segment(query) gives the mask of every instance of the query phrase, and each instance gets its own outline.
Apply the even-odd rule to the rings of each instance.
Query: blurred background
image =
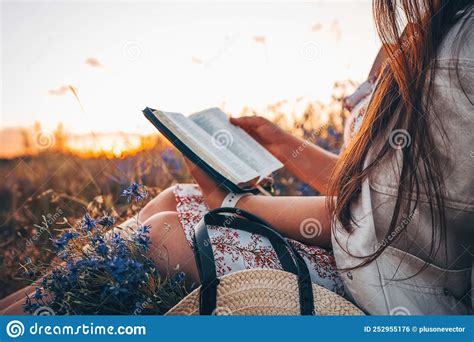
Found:
[[[177,182],[191,181],[180,156],[141,114],[145,106],[188,114],[217,105],[230,115],[261,115],[269,118],[294,134],[304,137],[318,137],[313,142],[337,153],[341,147],[343,123],[348,113],[342,109],[341,100],[366,78],[378,48],[370,1],[254,2],[89,2],[4,2],[0,4],[1,25],[0,144],[0,298],[23,285],[22,270],[28,263],[49,262],[51,241],[68,223],[80,218],[86,208],[100,214],[107,213],[123,219],[134,212],[120,196],[120,190],[133,180],[146,185],[152,195]],[[314,191],[283,170],[276,175],[276,194],[315,195]]]

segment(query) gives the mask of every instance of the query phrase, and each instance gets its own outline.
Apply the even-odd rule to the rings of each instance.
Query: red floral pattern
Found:
[[[266,238],[259,235],[223,227],[209,227],[209,233],[211,242],[213,247],[217,270],[219,276],[236,271],[255,268],[265,268],[282,269],[278,259],[270,243]],[[288,239],[303,257],[308,266],[312,281],[341,295],[345,294],[343,283],[336,269],[335,259],[332,253],[321,248],[313,246],[308,246],[296,241]],[[194,227],[209,209],[203,198],[199,187],[194,184],[180,184],[175,187],[175,197],[177,201],[177,212],[189,244],[193,248],[192,239],[194,232]]]
[[[344,144],[343,148],[346,147],[348,142],[351,141],[358,132],[362,124],[365,115],[375,87],[377,79],[371,78],[359,86],[354,93],[344,99],[344,104],[345,108],[352,111],[347,120],[346,126],[344,130]]]

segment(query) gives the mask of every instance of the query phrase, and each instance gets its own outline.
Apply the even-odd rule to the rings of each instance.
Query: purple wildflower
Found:
[[[98,224],[106,228],[113,226],[114,222],[115,224],[115,220],[113,217],[109,216],[105,216],[97,220],[97,225]]]
[[[33,296],[33,298],[37,301],[41,301],[45,296],[46,298],[46,295],[42,293],[42,289],[37,287],[35,290],[35,292]]]
[[[82,223],[82,228],[87,229],[85,230],[90,231],[94,228],[95,228],[98,222],[98,220],[92,219],[90,215],[87,213],[86,212],[83,220]]]
[[[116,252],[118,256],[123,256],[128,254],[129,252],[129,250],[125,242],[119,233],[115,233],[112,238],[112,243],[114,251]]]
[[[173,281],[174,281],[179,284],[183,283],[185,279],[186,275],[184,272],[179,272],[173,276]]]
[[[110,261],[107,262],[107,267],[112,275],[116,281],[121,282],[127,281],[132,282],[137,282],[140,278],[140,274],[143,269],[143,265],[135,260],[128,258],[113,257]]]
[[[91,239],[92,244],[95,245],[98,243],[104,243],[104,241],[103,236],[99,234],[95,234]]]
[[[182,168],[181,162],[180,161],[177,157],[177,156],[171,148],[167,148],[161,153],[161,157],[164,162],[167,166],[170,169],[176,172],[180,172]]]
[[[55,240],[53,240],[53,244],[58,251],[61,251],[65,249],[70,240],[77,238],[79,235],[78,233],[67,231],[69,232],[64,233],[59,239]]]
[[[151,242],[150,243],[150,238],[149,236],[151,225],[140,225],[137,230],[134,237],[134,241],[139,245],[143,247],[146,250],[148,250]]]
[[[332,127],[329,127],[328,130],[327,129],[329,135],[336,138],[339,137],[340,134]]]
[[[131,202],[133,198],[137,201],[141,201],[146,198],[148,194],[146,189],[145,186],[141,185],[137,183],[133,182],[127,189],[123,190],[122,195],[123,196],[127,196],[128,203],[129,202]]]
[[[101,255],[102,256],[106,256],[108,252],[108,248],[106,244],[104,243],[99,243],[96,249],[97,253]]]
[[[31,298],[27,295],[26,296],[25,301],[23,305],[22,305],[24,312],[27,312],[32,313],[41,306],[41,305],[37,303],[33,303]]]

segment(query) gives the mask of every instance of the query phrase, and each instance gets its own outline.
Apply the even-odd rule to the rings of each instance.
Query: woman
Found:
[[[473,176],[474,116],[473,104],[474,88],[474,40],[473,1],[452,1],[434,0],[416,1],[374,0],[374,8],[376,25],[384,47],[377,59],[368,81],[345,104],[353,110],[345,132],[346,143],[342,154],[338,156],[292,136],[261,117],[245,117],[231,120],[260,142],[299,178],[324,195],[316,197],[282,197],[248,196],[239,198],[235,205],[265,219],[293,243],[308,263],[313,281],[353,300],[355,304],[370,314],[466,314],[473,311],[470,297],[474,235],[472,231],[474,216]],[[207,211],[220,206],[229,195],[197,168],[190,164],[191,171],[198,185],[178,185],[163,192],[148,204],[140,214],[140,219],[153,227],[151,234],[153,245],[151,256],[162,270],[168,268],[185,272],[190,283],[199,283],[192,248],[193,227]],[[211,237],[219,274],[255,267],[280,267],[273,251],[266,240],[257,235],[214,227]],[[409,20],[404,32],[400,32],[400,17]],[[334,255],[324,249],[333,248]]]
[[[337,156],[289,135],[263,118],[249,117],[231,120],[259,141],[297,176],[327,197],[284,197],[246,196],[237,201],[237,207],[250,211],[265,219],[296,245],[309,264],[313,281],[342,294],[344,290],[332,255],[315,246],[334,248],[336,262],[346,289],[357,305],[371,314],[466,314],[473,308],[470,300],[473,233],[471,229],[474,218],[472,160],[474,118],[473,99],[474,42],[472,10],[473,1],[404,1],[397,7],[396,1],[374,1],[374,9],[377,27],[385,48],[386,57],[380,68],[374,67],[369,83],[378,75],[375,91],[354,105],[352,121],[348,123],[347,138],[353,137],[341,156]],[[191,248],[193,227],[208,209],[219,207],[227,194],[198,169],[192,167],[192,172],[199,186],[179,185],[163,193],[147,206],[142,213],[153,227],[152,239],[168,249],[165,260],[158,252],[153,256],[160,265],[167,263],[188,273],[193,281],[198,281]],[[260,267],[279,267],[273,252],[260,237],[219,228],[213,230],[212,240],[220,274],[245,268]],[[400,14],[410,21],[402,35],[399,31],[397,20]],[[301,151],[295,159],[291,152]]]

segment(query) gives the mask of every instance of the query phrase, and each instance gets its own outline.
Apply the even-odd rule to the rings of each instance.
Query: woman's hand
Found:
[[[284,164],[286,168],[304,182],[308,184],[322,194],[326,194],[329,179],[335,164],[338,158],[338,156],[319,147],[313,144],[311,140],[306,141],[296,137],[286,132],[270,121],[262,117],[254,116],[237,118],[231,118],[230,122],[242,128],[264,146],[271,153]]]
[[[267,119],[259,116],[245,116],[247,117],[230,118],[230,122],[244,130],[255,139],[280,160],[285,158],[282,147],[285,145],[285,141],[292,136],[286,132],[275,124]]]
[[[219,185],[201,169],[188,159],[184,157],[187,167],[189,171],[195,180],[199,185],[202,191],[205,201],[211,210],[212,209],[220,207],[227,193],[226,191],[219,187]]]

